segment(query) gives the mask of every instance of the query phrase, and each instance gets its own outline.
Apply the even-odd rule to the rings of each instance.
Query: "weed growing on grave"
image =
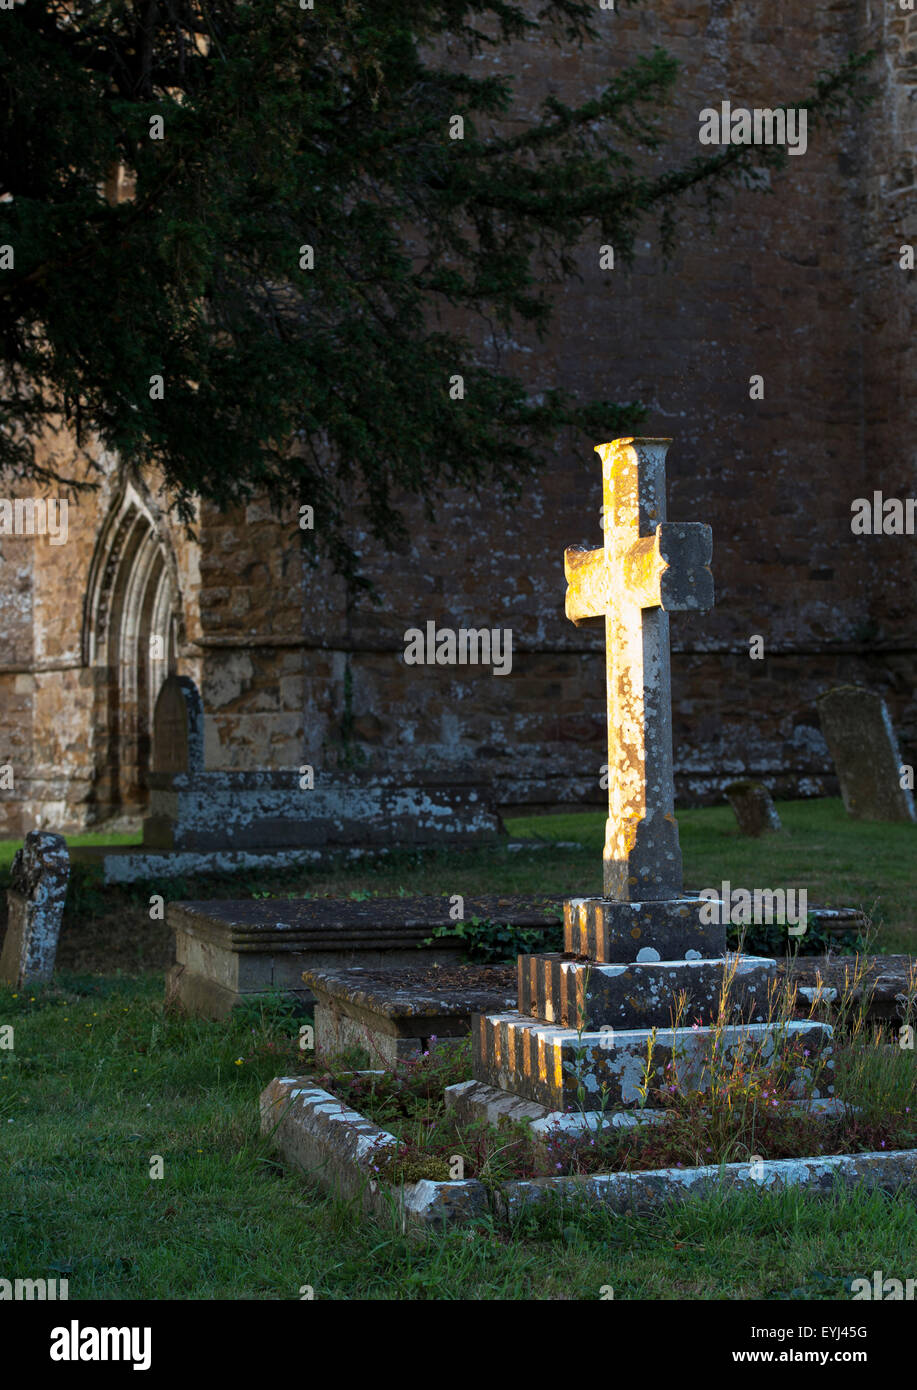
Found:
[[[302,1004],[290,993],[275,987],[264,991],[250,1000],[246,1000],[235,1006],[232,1012],[234,1022],[254,1028],[274,1028],[287,1025],[294,1032],[305,1016]]]
[[[437,927],[424,944],[431,945],[438,939],[459,939],[463,942],[469,961],[494,964],[507,962],[514,963],[519,955],[535,954],[562,949],[562,931],[555,922],[544,927],[522,927],[474,916]]]
[[[443,1112],[442,1093],[446,1087],[466,1079],[470,1073],[471,1053],[470,1039],[464,1039],[448,1047],[437,1047],[434,1039],[428,1053],[416,1059],[401,1059],[390,1069],[379,1067],[379,1059],[369,1059],[378,1070],[352,1070],[350,1053],[317,1058],[315,1082],[383,1126],[388,1122],[403,1120],[425,1122],[432,1121]]]

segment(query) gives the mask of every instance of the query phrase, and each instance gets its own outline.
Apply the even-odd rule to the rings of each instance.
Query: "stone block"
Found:
[[[701,912],[710,905],[697,898],[684,896],[676,899],[642,902],[625,902],[602,898],[569,899],[564,905],[564,950],[571,955],[609,963],[620,963],[722,958],[726,953],[726,931],[724,923],[704,923]]]
[[[585,1086],[591,1109],[600,1108],[603,1087],[607,1106],[638,1105],[648,1072],[650,1089],[668,1084],[669,1064],[675,1062],[680,1086],[705,1091],[710,1083],[707,1062],[715,1036],[722,1056],[746,1048],[749,1057],[765,1063],[796,1042],[810,1054],[798,1070],[797,1081],[801,1088],[817,1057],[824,1065],[811,1098],[833,1094],[832,1029],[826,1024],[796,1021],[783,1025],[758,1024],[654,1030],[650,1059],[650,1032],[644,1029],[581,1033],[508,1013],[475,1017],[472,1024],[473,1070],[475,1078],[557,1111],[576,1107],[579,1081]]]
[[[314,1007],[315,1044],[317,1053],[330,1057],[354,1047],[363,1048],[369,1055],[372,1065],[388,1070],[393,1069],[399,1061],[419,1059],[425,1050],[424,1040],[417,1037],[402,1037],[342,1012],[319,998]]]
[[[720,1016],[721,1001],[726,985],[726,1022],[762,1022],[768,1019],[769,984],[776,976],[776,961],[748,956],[728,956],[723,959],[612,964],[578,962],[558,953],[518,958],[518,1005],[520,1014],[566,1028],[598,1030],[605,1026],[629,1029],[673,1025],[681,999],[685,1003],[679,1019],[683,1025],[714,1023]]]
[[[549,1114],[545,1106],[483,1082],[472,1079],[444,1088],[445,1106],[458,1123],[471,1123],[481,1119],[492,1125],[509,1122],[541,1120]]]

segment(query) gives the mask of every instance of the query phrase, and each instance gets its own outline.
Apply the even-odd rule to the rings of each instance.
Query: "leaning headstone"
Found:
[[[171,674],[166,679],[161,688],[154,708],[151,770],[158,774],[183,774],[196,775],[204,771],[203,705],[196,685],[190,678]]]
[[[782,829],[781,821],[768,790],[764,784],[747,780],[730,783],[725,789],[726,796],[735,814],[741,835],[757,837],[768,831],[776,831]]]
[[[745,956],[727,958],[725,920],[705,911],[701,899],[685,893],[674,803],[668,611],[709,609],[714,603],[709,526],[666,522],[665,459],[669,440],[624,438],[597,448],[603,463],[605,537],[602,549],[565,551],[566,615],[576,623],[604,621],[606,634],[609,800],[604,857],[604,896],[567,900],[563,959],[545,955],[519,958],[518,1012],[475,1015],[472,1027],[475,1102],[484,1114],[489,1100],[510,1093],[556,1114],[581,1105],[581,1087],[597,1113],[601,1097],[612,1107],[638,1105],[647,1087],[662,1085],[667,1066],[684,1056],[691,1085],[710,1084],[706,1059],[712,1046],[730,1054],[756,1044],[765,1060],[796,1038],[812,1057],[828,1052],[831,1028],[809,1021],[775,1026],[766,1015],[769,987],[776,974],[775,960]],[[745,1002],[726,1024],[719,1016],[719,986],[731,969]],[[679,1026],[678,999],[686,1000],[688,1026]],[[457,1093],[446,1088],[447,1104]]]
[[[65,839],[57,834],[33,831],[26,836],[24,844],[13,860],[8,895],[8,925],[0,962],[0,980],[16,988],[32,982],[49,980],[53,972],[70,869],[70,861]]]
[[[835,765],[846,810],[853,818],[880,821],[916,821],[917,817],[913,794],[906,786],[903,766],[895,734],[885,702],[878,694],[863,687],[848,684],[830,690],[816,699],[823,733]]]

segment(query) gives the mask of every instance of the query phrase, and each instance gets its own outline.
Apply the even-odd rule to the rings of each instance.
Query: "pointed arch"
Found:
[[[83,621],[83,662],[92,672],[94,684],[94,777],[93,798],[97,820],[114,814],[139,812],[146,804],[146,775],[149,769],[153,708],[160,688],[167,675],[175,672],[182,639],[182,613],[177,564],[162,516],[138,480],[124,480],[112,501],[98,538],[89,574]]]

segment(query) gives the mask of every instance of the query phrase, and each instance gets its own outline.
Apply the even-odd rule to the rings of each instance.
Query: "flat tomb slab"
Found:
[[[444,965],[422,963],[418,965],[370,970],[357,967],[345,970],[307,969],[302,975],[318,997],[325,998],[341,1007],[351,1007],[388,1021],[401,1032],[426,1031],[428,1019],[454,1020],[453,1031],[469,1031],[461,1025],[476,1012],[484,1012],[492,1008],[515,1002],[516,967],[467,963]]]
[[[296,771],[203,771],[190,773],[149,773],[150,809],[143,826],[144,844],[149,849],[188,851],[257,850],[321,847],[382,847],[436,844],[498,843],[503,824],[492,806],[488,788],[449,773],[426,774],[414,783],[392,774],[318,772],[315,784],[304,797]]]
[[[458,935],[425,942],[439,926],[453,927],[448,897],[409,897],[389,899],[348,900],[296,898],[182,901],[168,904],[166,920],[174,933],[176,962],[168,975],[167,998],[189,1013],[211,1018],[223,1018],[237,1003],[280,990],[307,1007],[316,997],[301,976],[310,968],[384,967],[432,963],[454,964],[464,959],[466,947]],[[465,914],[522,927],[554,927],[559,945],[563,933],[561,900],[540,897],[486,895],[465,901]]]
[[[917,1192],[917,1149],[746,1162],[681,1169],[660,1169],[602,1175],[511,1180],[493,1189],[476,1179],[448,1181],[424,1180],[398,1188],[382,1185],[374,1175],[373,1164],[379,1154],[398,1147],[398,1139],[305,1078],[279,1077],[271,1081],[259,1098],[261,1131],[290,1165],[301,1170],[329,1190],[360,1199],[365,1210],[390,1217],[393,1200],[406,1220],[436,1229],[490,1215],[492,1202],[501,1217],[513,1217],[527,1208],[555,1198],[604,1207],[614,1211],[651,1211],[671,1201],[687,1201],[717,1190],[777,1191],[797,1187],[831,1196],[837,1186],[872,1188],[892,1193]]]
[[[364,1046],[374,1059],[389,1067],[402,1058],[421,1055],[435,1039],[437,1044],[454,1042],[469,1035],[472,1014],[489,1009],[505,1009],[514,1003],[516,970],[511,966],[463,964],[424,964],[399,968],[330,970],[312,969],[303,972],[304,981],[315,997],[315,1044],[321,1052],[334,1053],[352,1045]]]
[[[599,1108],[604,1085],[607,1106],[625,1106],[640,1103],[648,1064],[649,1030],[641,1029],[582,1033],[542,1023],[515,1013],[476,1016],[472,1025],[473,1073],[476,1079],[544,1105],[549,1110],[564,1110],[576,1106],[579,1076],[594,1104],[587,1108]],[[729,1025],[717,1030],[706,1027],[655,1030],[649,1088],[669,1083],[672,1074],[666,1070],[674,1060],[680,1085],[703,1090],[709,1080],[706,1060],[716,1031],[720,1033],[722,1047],[730,1054],[741,1048],[763,1061],[778,1055],[793,1044],[808,1053],[796,1069],[800,1085],[817,1058],[825,1065],[812,1098],[833,1094],[832,1028],[825,1024],[799,1021],[784,1025],[756,1024]]]
[[[917,957],[899,954],[884,956],[880,955],[835,957],[818,956],[800,957],[779,964],[779,971],[790,979],[801,995],[800,1004],[806,1007],[815,999],[821,1000],[833,1012],[847,995],[852,1009],[864,1008],[866,1019],[876,1020],[888,1019],[906,1021],[907,999],[912,980],[917,983]]]
[[[166,917],[170,926],[196,935],[229,940],[235,949],[261,949],[265,941],[291,949],[325,942],[332,947],[344,940],[377,940],[382,937],[407,944],[419,944],[437,928],[453,926],[450,897],[416,897],[358,900],[288,898],[184,901],[169,904]],[[486,895],[464,901],[464,918],[478,917],[520,927],[557,926],[559,935],[563,918],[562,901],[546,897]]]

